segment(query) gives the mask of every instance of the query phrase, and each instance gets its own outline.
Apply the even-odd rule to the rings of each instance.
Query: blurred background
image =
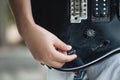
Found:
[[[35,60],[34,59],[31,54],[27,47],[25,45],[17,30],[16,25],[13,18],[12,14],[10,10],[9,5],[7,0],[0,0],[0,80],[46,80],[47,71],[46,67],[41,66],[40,63]]]

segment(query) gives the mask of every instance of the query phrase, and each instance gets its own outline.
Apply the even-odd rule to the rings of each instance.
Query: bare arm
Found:
[[[18,30],[23,38],[25,42],[29,48],[31,52],[35,59],[40,61],[40,62],[45,64],[51,66],[58,68],[62,67],[65,63],[71,61],[76,58],[76,55],[68,55],[67,56],[66,51],[71,49],[71,47],[64,43],[60,40],[53,34],[46,30],[40,26],[36,24],[35,23],[32,16],[31,7],[31,1],[29,0],[9,0],[13,13],[14,14],[18,29]],[[59,50],[61,51],[58,51]]]
[[[25,34],[23,33],[27,31],[24,31],[28,29],[25,29],[31,27],[29,26],[23,26],[25,25],[29,25],[27,24],[32,25],[34,25],[34,21],[32,15],[31,8],[31,4],[30,0],[9,0],[9,2],[11,6],[11,8],[13,12],[17,25],[18,29],[20,32],[21,35],[22,33]]]

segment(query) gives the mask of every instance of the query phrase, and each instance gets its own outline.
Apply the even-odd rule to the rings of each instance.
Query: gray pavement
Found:
[[[47,72],[47,68],[40,65],[40,63],[35,60],[32,56],[28,49],[25,47],[21,46],[17,47],[19,46],[15,47],[17,46],[12,47],[10,46],[8,47],[0,48],[0,80],[46,80],[47,76],[46,78]]]

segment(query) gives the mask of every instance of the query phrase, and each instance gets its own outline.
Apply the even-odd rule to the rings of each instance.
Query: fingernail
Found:
[[[72,49],[72,46],[68,45],[68,48],[69,50]]]
[[[72,55],[76,58],[77,58],[77,55],[75,54]]]

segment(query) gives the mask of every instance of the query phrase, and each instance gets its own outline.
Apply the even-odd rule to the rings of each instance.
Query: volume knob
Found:
[[[84,37],[86,38],[90,38],[90,39],[95,37],[96,33],[95,30],[91,29],[88,29],[84,31]]]

